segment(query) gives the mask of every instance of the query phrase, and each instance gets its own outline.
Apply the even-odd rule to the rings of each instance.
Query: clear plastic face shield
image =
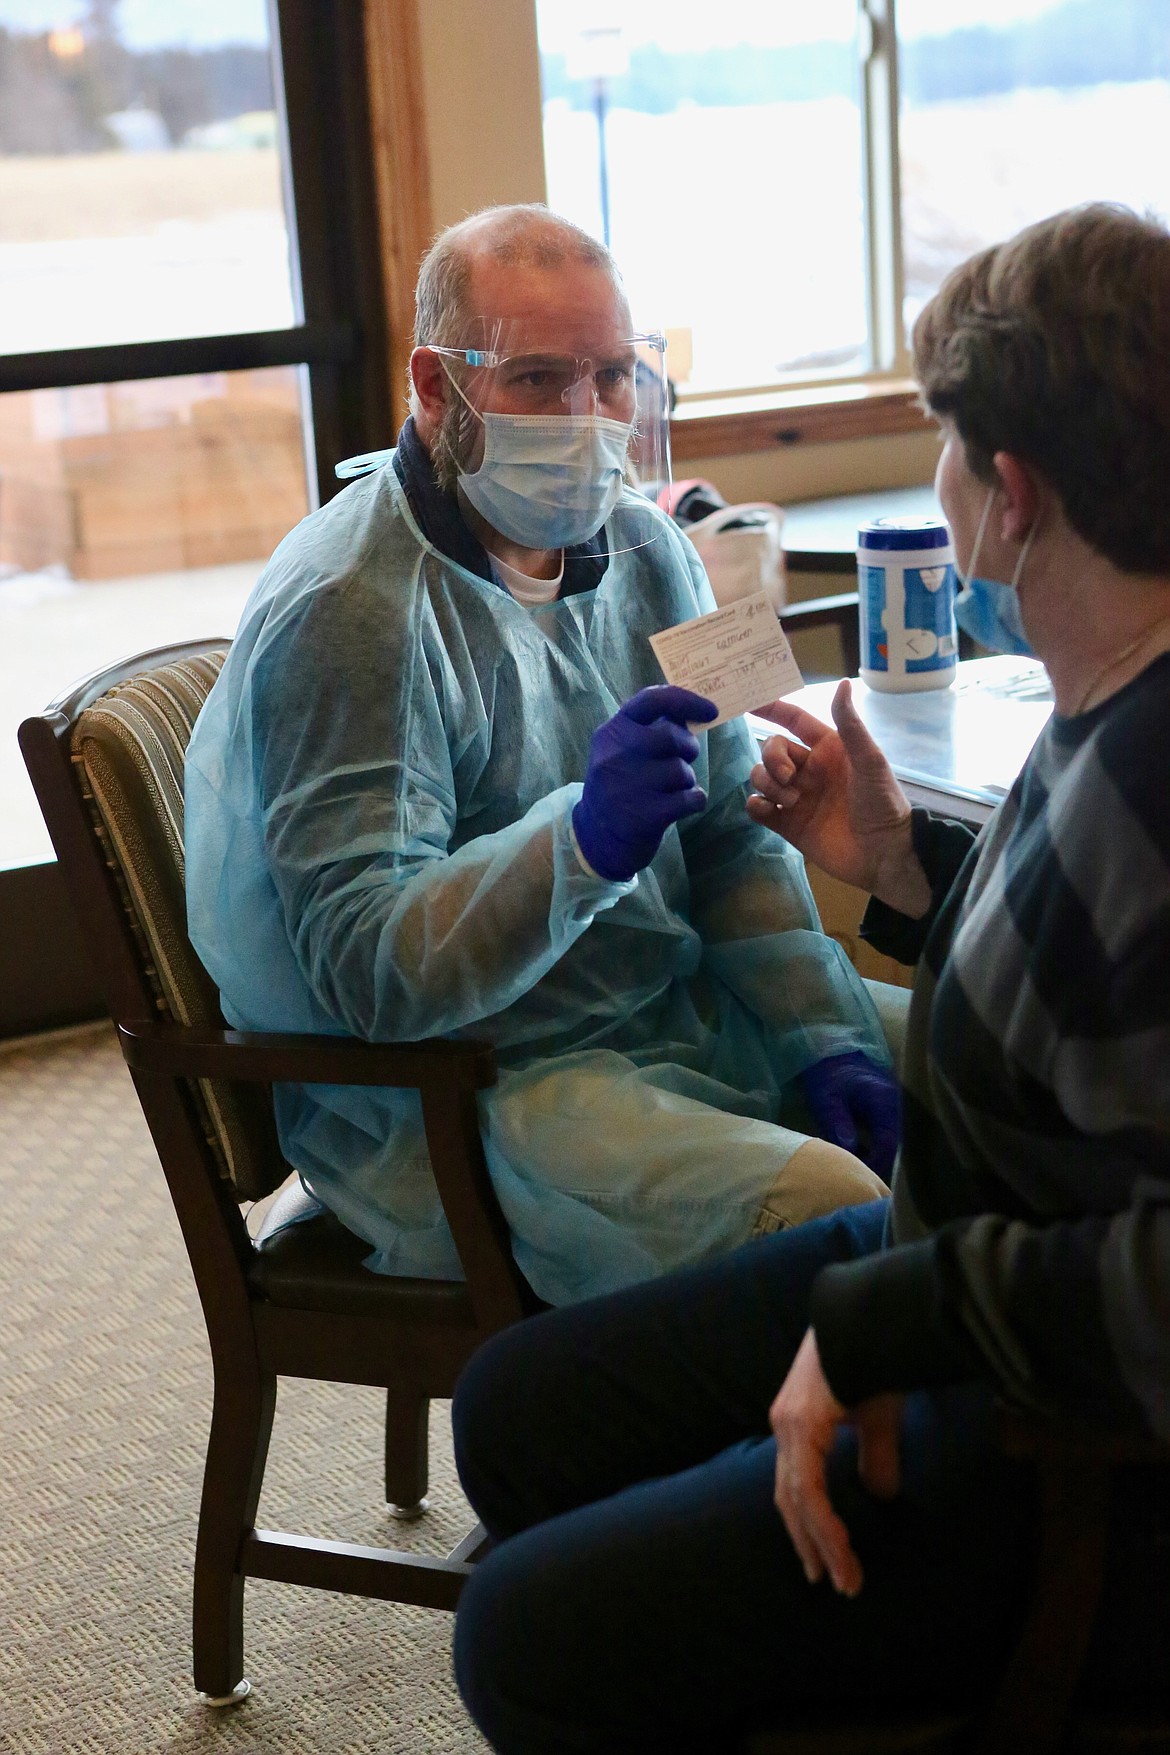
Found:
[[[553,311],[546,316],[472,322],[465,347],[435,346],[453,389],[438,444],[445,460],[456,468],[460,495],[495,529],[510,540],[533,549],[577,546],[604,529],[611,554],[645,546],[661,532],[648,504],[669,480],[669,397],[663,336],[612,330],[585,311],[575,319]]]

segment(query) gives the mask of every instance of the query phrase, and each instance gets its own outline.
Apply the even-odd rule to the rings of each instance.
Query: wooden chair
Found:
[[[781,627],[791,640],[802,632],[828,627],[837,633],[841,649],[842,675],[852,677],[857,675],[860,663],[858,593],[854,590],[787,604],[780,612]]]
[[[1006,1453],[1029,1460],[1036,1469],[1040,1523],[1037,1567],[1032,1593],[1012,1651],[987,1704],[980,1710],[915,1709],[814,1713],[748,1741],[746,1755],[1059,1755],[1170,1755],[1170,1677],[1156,1697],[1113,1704],[1083,1703],[1078,1690],[1104,1579],[1110,1499],[1119,1470],[1130,1464],[1153,1464],[1163,1472],[1170,1501],[1170,1447],[1161,1443],[1051,1424],[1004,1407],[999,1412],[999,1436]],[[1165,1595],[1170,1614],[1170,1577]]]
[[[206,1704],[229,1704],[250,1690],[242,1672],[244,1580],[256,1577],[451,1610],[482,1538],[476,1530],[444,1559],[299,1537],[253,1527],[281,1374],[386,1388],[385,1472],[387,1501],[408,1514],[425,1506],[428,1400],[451,1395],[462,1365],[485,1338],[538,1306],[512,1259],[507,1230],[487,1174],[478,1126],[477,1095],[496,1081],[493,1051],[476,1043],[371,1044],[345,1038],[248,1034],[225,1028],[216,991],[187,937],[184,894],[183,766],[193,723],[223,664],[226,640],[153,650],[90,677],[19,729],[21,746],[172,1195],[205,1315],[214,1368],[214,1399],[195,1554],[193,1621],[194,1680]],[[429,1153],[466,1279],[453,1283],[378,1276],[361,1266],[369,1247],[326,1214],[252,1240],[240,1208],[276,1190],[291,1174],[277,1143],[270,1092],[273,1081],[410,1087],[419,1090]]]

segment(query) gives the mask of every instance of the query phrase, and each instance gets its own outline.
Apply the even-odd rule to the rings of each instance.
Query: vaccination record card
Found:
[[[770,598],[763,592],[731,602],[715,611],[650,636],[651,644],[668,682],[709,698],[719,707],[718,717],[703,727],[708,730],[803,686],[801,675]]]

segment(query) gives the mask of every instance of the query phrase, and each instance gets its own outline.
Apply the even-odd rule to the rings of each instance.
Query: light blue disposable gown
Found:
[[[696,772],[709,806],[666,835],[652,864],[630,883],[609,882],[583,870],[569,832],[594,730],[642,686],[663,680],[647,636],[715,607],[696,554],[666,518],[633,496],[621,513],[656,525],[652,544],[612,556],[598,588],[531,609],[443,555],[420,533],[392,465],[352,485],[284,539],[258,584],[190,744],[185,792],[190,932],[237,1027],[393,1040],[435,1036],[487,1038],[498,1052],[501,1081],[480,1100],[489,1164],[523,1273],[549,1303],[572,1302],[731,1247],[753,1233],[771,1184],[805,1139],[787,1128],[786,1086],[810,1062],[855,1048],[889,1059],[871,999],[838,945],[822,933],[799,857],[744,813],[753,746],[742,720],[703,734]],[[381,1271],[444,1278],[461,1272],[428,1164],[417,1096],[392,1089],[285,1085],[275,1092],[282,1149],[316,1194],[375,1249],[369,1264]],[[664,1149],[681,1124],[691,1150]]]

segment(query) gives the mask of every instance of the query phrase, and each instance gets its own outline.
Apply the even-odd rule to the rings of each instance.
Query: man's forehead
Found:
[[[468,303],[473,314],[495,325],[526,347],[578,352],[617,346],[631,334],[630,310],[623,295],[605,269],[571,260],[550,269],[502,262],[481,256],[473,261]]]

